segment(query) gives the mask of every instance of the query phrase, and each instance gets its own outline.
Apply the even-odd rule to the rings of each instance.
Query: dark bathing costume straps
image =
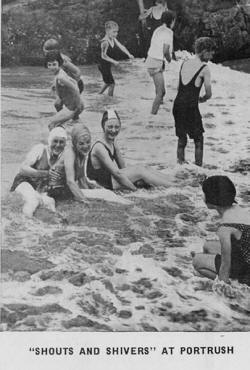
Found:
[[[102,144],[108,152],[109,156],[113,162],[114,160],[118,166],[119,168],[119,164],[117,159],[115,147],[114,148],[114,153],[112,154],[110,150],[103,142],[99,141],[98,141],[96,142],[95,142],[90,151],[88,156],[87,165],[87,176],[90,180],[94,180],[100,184],[102,186],[108,189],[113,190],[112,179],[112,177],[110,173],[107,169],[102,167],[97,169],[94,168],[92,163],[91,156],[92,151],[95,145],[98,143]]]

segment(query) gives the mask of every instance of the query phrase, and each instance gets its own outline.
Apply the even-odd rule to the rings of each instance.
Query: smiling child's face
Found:
[[[56,73],[58,72],[60,68],[59,64],[57,60],[55,60],[53,61],[47,62],[47,68],[53,72]]]

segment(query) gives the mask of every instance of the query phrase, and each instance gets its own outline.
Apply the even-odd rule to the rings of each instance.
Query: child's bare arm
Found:
[[[120,48],[120,50],[126,54],[130,59],[133,59],[134,57],[128,50],[125,46],[120,43],[116,38],[115,41],[116,45]]]
[[[225,281],[223,282],[228,282],[229,280],[229,276],[231,264],[231,235],[230,228],[226,227],[220,227],[218,233],[221,245],[221,264],[219,272],[219,279]]]
[[[70,61],[68,60],[64,60],[63,66],[74,75],[77,80],[79,80],[81,76],[81,72],[79,68]]]
[[[101,44],[101,58],[114,64],[117,65],[119,64],[119,62],[111,58],[107,55],[108,45],[109,47],[108,41],[103,41]]]
[[[209,68],[206,66],[203,71],[203,75],[202,76],[204,81],[205,95],[199,98],[199,102],[202,103],[206,101],[212,97],[211,79],[211,76]]]

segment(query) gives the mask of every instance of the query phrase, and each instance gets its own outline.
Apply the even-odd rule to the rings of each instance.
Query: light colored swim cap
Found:
[[[110,109],[106,110],[103,114],[103,115],[101,123],[103,130],[104,128],[105,122],[109,120],[110,119],[117,119],[120,123],[121,125],[121,121],[119,116],[116,110],[112,109]]]
[[[75,124],[73,128],[71,133],[72,143],[74,147],[76,146],[78,138],[84,135],[88,135],[91,139],[91,134],[89,129],[88,128],[88,127],[83,124]]]
[[[67,134],[65,130],[61,127],[57,127],[53,129],[52,129],[49,134],[48,139],[48,143],[50,147],[51,145],[51,144],[54,138],[58,137],[60,138],[64,138],[66,142],[67,138]]]
[[[118,119],[117,114],[115,111],[116,110],[110,109],[107,110],[108,118],[109,119]]]

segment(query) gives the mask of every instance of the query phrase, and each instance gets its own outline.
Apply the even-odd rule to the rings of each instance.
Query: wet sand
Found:
[[[218,65],[210,64],[212,74],[213,98],[200,107],[206,132],[205,145],[204,168],[199,168],[192,164],[194,153],[193,142],[189,142],[186,154],[189,165],[182,166],[176,165],[176,142],[173,117],[171,113],[173,100],[176,94],[180,61],[171,63],[166,74],[167,95],[158,115],[154,118],[149,114],[154,94],[152,82],[141,60],[123,63],[114,72],[117,84],[114,98],[97,95],[102,80],[95,66],[82,67],[86,87],[83,96],[86,108],[80,119],[90,128],[94,141],[101,134],[100,119],[104,108],[115,107],[123,120],[119,142],[128,164],[148,165],[170,174],[171,185],[168,189],[140,190],[134,193],[126,192],[123,196],[133,202],[131,206],[90,199],[88,206],[74,202],[58,203],[58,210],[67,218],[67,225],[44,209],[38,209],[33,220],[26,219],[21,213],[21,199],[15,194],[9,194],[8,189],[20,163],[29,149],[36,143],[46,140],[48,119],[53,113],[53,99],[48,92],[51,79],[49,71],[39,68],[19,68],[3,70],[2,83],[2,213],[4,233],[2,248],[2,330],[20,331],[25,330],[112,331],[250,331],[249,288],[234,283],[232,296],[225,296],[222,287],[214,286],[213,282],[194,275],[190,251],[200,252],[205,237],[213,240],[218,221],[217,216],[205,207],[199,184],[204,174],[226,174],[237,184],[238,202],[246,207],[250,200],[249,184],[250,158],[249,150],[250,126],[249,89],[250,75]]]

